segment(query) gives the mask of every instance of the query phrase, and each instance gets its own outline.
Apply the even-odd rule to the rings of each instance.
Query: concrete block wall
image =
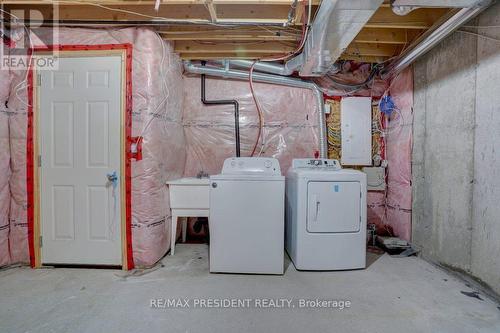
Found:
[[[500,294],[500,42],[461,32],[456,32],[414,64],[414,139],[412,165],[413,185],[412,242],[421,249],[424,257],[464,271],[478,278]],[[485,26],[479,29],[463,28],[500,40],[500,3],[491,7],[468,25]]]

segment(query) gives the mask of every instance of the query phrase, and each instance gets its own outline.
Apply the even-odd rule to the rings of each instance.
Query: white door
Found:
[[[121,265],[120,181],[121,115],[121,82],[122,60],[120,56],[90,57],[60,58],[58,71],[40,71],[41,79],[39,90],[40,160],[40,187],[42,250],[42,263],[65,264]],[[116,173],[117,181],[113,184],[106,175]]]
[[[360,230],[361,219],[360,218],[361,187],[359,182],[318,182],[308,182],[308,202],[307,231],[313,233],[334,233],[357,232]]]

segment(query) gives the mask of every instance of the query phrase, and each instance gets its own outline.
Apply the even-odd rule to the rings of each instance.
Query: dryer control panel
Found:
[[[340,170],[341,166],[338,160],[332,159],[294,159],[292,163],[292,167],[295,168],[317,168],[329,170]]]

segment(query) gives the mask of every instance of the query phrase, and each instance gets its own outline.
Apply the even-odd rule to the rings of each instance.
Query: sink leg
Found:
[[[172,214],[171,231],[171,250],[170,255],[174,255],[175,251],[175,245],[177,233],[177,223],[178,217],[176,214]]]
[[[182,242],[184,243],[186,242],[187,232],[187,226],[188,218],[183,218],[182,225]]]

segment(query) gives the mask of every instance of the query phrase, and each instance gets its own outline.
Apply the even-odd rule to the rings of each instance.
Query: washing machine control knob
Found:
[[[217,188],[217,182],[216,184],[215,182],[211,184],[212,188]]]

